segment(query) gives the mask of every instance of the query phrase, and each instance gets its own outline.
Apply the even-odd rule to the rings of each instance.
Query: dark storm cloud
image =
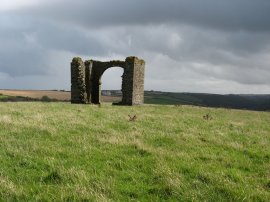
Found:
[[[270,0],[205,0],[201,1],[195,0],[135,0],[90,0],[82,0],[78,1],[68,0],[57,0],[52,3],[45,3],[41,6],[30,10],[26,10],[26,13],[36,15],[42,15],[56,19],[60,19],[69,22],[74,22],[87,27],[125,25],[133,25],[169,23],[180,23],[197,25],[197,26],[217,28],[223,30],[238,30],[261,31],[270,31],[270,25],[269,21],[270,17]]]
[[[50,23],[45,22],[46,26],[42,25],[36,25],[34,29],[35,33],[38,37],[38,40],[41,46],[47,49],[56,50],[67,51],[72,52],[78,54],[82,54],[98,56],[106,54],[106,50],[102,41],[93,36],[85,34],[85,33],[75,29],[70,29],[70,27],[62,26],[58,24]]]
[[[49,52],[55,50],[72,52],[77,54],[97,55],[103,55],[107,53],[102,43],[92,36],[88,36],[81,32],[75,29],[70,30],[70,27],[61,26],[61,24],[50,23],[45,20],[36,20],[28,16],[11,15],[10,17],[4,16],[0,25],[0,72],[5,72],[12,76],[38,75],[47,74],[52,70],[47,69],[49,57],[48,59]]]
[[[143,58],[147,61],[146,76],[146,89],[154,89],[184,91],[201,91],[206,89],[210,92],[222,93],[227,88],[229,92],[245,92],[249,89],[253,90],[260,86],[264,86],[262,93],[270,89],[270,22],[270,0],[165,0],[56,0],[52,1],[40,0],[38,4],[6,11],[0,11],[0,75],[21,76],[37,75],[49,77],[58,67],[69,76],[69,62],[72,56],[102,59],[123,58],[128,55],[135,55]],[[65,87],[69,86],[69,78],[61,78]]]
[[[7,73],[12,76],[19,75],[25,75],[44,74],[47,70],[43,68],[46,64],[46,56],[47,52],[41,47],[37,46],[33,38],[26,34],[30,31],[29,25],[25,24],[23,27],[21,24],[23,21],[18,18],[14,17],[8,18],[4,17],[1,21],[0,28],[0,72]],[[19,24],[11,24],[15,22]]]

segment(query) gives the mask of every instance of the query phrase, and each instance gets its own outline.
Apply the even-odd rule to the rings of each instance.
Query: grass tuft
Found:
[[[43,182],[48,184],[51,183],[59,184],[60,183],[63,181],[62,176],[58,173],[60,172],[55,171],[50,172],[47,176],[45,176],[42,180]]]

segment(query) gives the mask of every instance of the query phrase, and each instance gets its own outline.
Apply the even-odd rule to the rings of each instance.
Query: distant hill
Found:
[[[175,104],[173,105],[179,104],[192,105],[210,107],[220,107],[224,108],[243,109],[255,110],[264,111],[270,110],[270,95],[249,95],[233,94],[223,95],[215,94],[193,93],[179,93],[165,92],[149,91],[145,91],[145,103],[158,104]]]

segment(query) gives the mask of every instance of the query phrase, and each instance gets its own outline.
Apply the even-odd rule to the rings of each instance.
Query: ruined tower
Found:
[[[71,103],[79,103],[84,104],[88,103],[99,104],[101,95],[101,78],[104,72],[108,69],[112,67],[119,67],[123,68],[124,72],[122,78],[122,101],[117,104],[126,105],[140,105],[144,103],[144,79],[145,61],[138,58],[131,56],[132,57],[127,57],[125,61],[114,60],[105,62],[92,60],[88,60],[83,62],[81,58],[76,57],[72,59],[71,66]]]

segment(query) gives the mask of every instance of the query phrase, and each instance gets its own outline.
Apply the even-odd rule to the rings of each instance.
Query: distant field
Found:
[[[1,102],[0,110],[0,201],[270,201],[270,112],[260,112],[194,107],[190,106],[148,105],[134,107],[114,106],[110,104],[97,105],[72,105],[68,103],[24,102]],[[128,120],[135,115],[134,121]]]
[[[70,100],[70,92],[55,91],[43,90],[45,91],[39,90],[0,90],[0,94],[11,96],[19,96],[35,98],[39,98],[39,99],[43,97],[44,96],[48,96],[48,97],[64,101],[65,100]]]
[[[43,90],[0,90],[0,94],[10,96],[18,96],[34,98],[40,99],[44,96],[47,96],[52,99],[56,99],[61,101],[65,101],[70,100],[70,92],[65,91],[61,91]],[[101,99],[102,102],[115,102],[120,101],[120,97],[106,96],[102,96]]]

